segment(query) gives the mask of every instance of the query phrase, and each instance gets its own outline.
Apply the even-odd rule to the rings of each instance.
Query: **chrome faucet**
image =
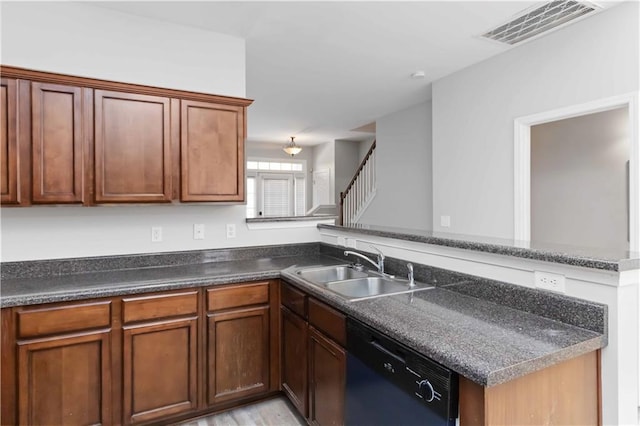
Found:
[[[408,284],[409,288],[413,288],[417,286],[416,285],[414,279],[414,271],[412,263],[407,263],[408,273],[408,278],[409,282]]]
[[[377,252],[377,263],[372,260],[368,257],[359,253],[352,251],[347,250],[343,252],[345,256],[352,255],[356,256],[367,261],[377,268],[379,273],[384,274],[384,261],[385,257],[383,253],[377,248],[373,246],[369,246]]]

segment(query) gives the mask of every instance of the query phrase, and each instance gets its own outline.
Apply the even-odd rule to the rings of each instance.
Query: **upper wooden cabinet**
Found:
[[[171,137],[171,102],[169,98],[95,90],[95,199],[96,203],[113,202],[137,202],[170,201],[172,196]]]
[[[244,148],[246,107],[251,104],[251,100],[62,75],[2,66],[1,131],[1,201],[3,205],[16,205],[81,203],[85,205],[116,203],[162,203],[177,200],[185,202],[244,202]]]
[[[190,101],[181,101],[181,201],[244,201],[244,108],[210,103]]]
[[[14,204],[18,202],[18,182],[17,177],[18,155],[17,132],[17,83],[15,79],[2,78],[0,87],[1,89],[1,102],[0,106],[1,124],[0,144],[1,168],[0,186],[1,190],[1,203]]]
[[[50,203],[85,203],[85,152],[87,148],[86,138],[90,137],[82,126],[90,120],[85,120],[84,98],[90,99],[92,91],[78,87],[32,82],[31,87],[32,159],[32,200],[33,204]]]

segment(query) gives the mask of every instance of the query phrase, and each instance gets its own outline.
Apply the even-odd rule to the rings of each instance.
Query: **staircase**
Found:
[[[357,222],[364,212],[375,196],[376,192],[375,150],[376,146],[375,140],[365,156],[345,191],[340,193],[339,220],[340,225],[347,226],[351,225]]]

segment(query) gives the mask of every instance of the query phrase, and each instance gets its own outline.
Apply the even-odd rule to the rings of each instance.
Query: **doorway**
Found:
[[[619,183],[618,193],[625,194],[617,202],[619,211],[621,201],[627,205],[622,207],[622,224],[618,223],[624,237],[628,239],[627,244],[617,242],[617,247],[633,251],[639,251],[640,215],[640,150],[638,146],[638,115],[636,94],[610,98],[534,115],[519,118],[515,120],[514,171],[514,239],[524,242],[533,241],[532,225],[539,229],[544,220],[552,220],[537,217],[532,220],[532,206],[539,211],[543,206],[537,205],[542,201],[537,194],[532,194],[532,185],[539,183],[532,179],[532,161],[536,159],[536,154],[532,155],[532,132],[540,131],[544,132],[550,129],[580,124],[580,119],[589,120],[587,116],[600,117],[599,112],[607,115],[626,114],[626,133],[629,143],[622,148],[627,150],[628,166],[624,165],[618,172],[623,175]],[[575,164],[563,169],[556,167],[555,174],[567,176],[579,170],[594,179],[591,161],[602,154],[594,151],[591,155],[591,160],[582,159],[582,165],[577,168]],[[597,235],[588,240],[576,237],[577,241],[571,241],[571,235],[560,234],[562,240],[546,241],[573,245],[606,246],[613,249],[614,243],[597,243]],[[583,207],[587,201],[591,202],[602,195],[594,190],[589,194],[587,189],[582,196]],[[565,146],[564,152],[553,155],[564,155],[567,162],[576,162],[579,156],[571,154],[571,149]],[[558,220],[548,226],[557,229],[562,225]],[[568,182],[575,186],[576,177],[569,176]],[[559,159],[552,159],[541,167],[547,167]],[[598,221],[590,226],[602,226],[602,222]],[[575,210],[567,215],[576,215]],[[560,199],[565,205],[567,199]],[[613,150],[621,150],[618,145]],[[544,232],[540,238],[546,239]],[[620,212],[616,213],[620,217]]]
[[[530,175],[531,241],[555,243],[575,246],[613,249],[622,252],[629,249],[628,167],[630,151],[630,144],[628,108],[624,107],[538,124],[531,127],[531,170]]]

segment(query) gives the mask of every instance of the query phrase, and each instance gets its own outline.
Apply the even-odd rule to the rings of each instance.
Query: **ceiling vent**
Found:
[[[596,11],[598,7],[589,3],[572,0],[566,0],[564,1],[553,1],[531,9],[525,10],[522,14],[508,22],[482,35],[484,37],[507,44],[514,45],[537,36],[568,23],[571,21]]]

